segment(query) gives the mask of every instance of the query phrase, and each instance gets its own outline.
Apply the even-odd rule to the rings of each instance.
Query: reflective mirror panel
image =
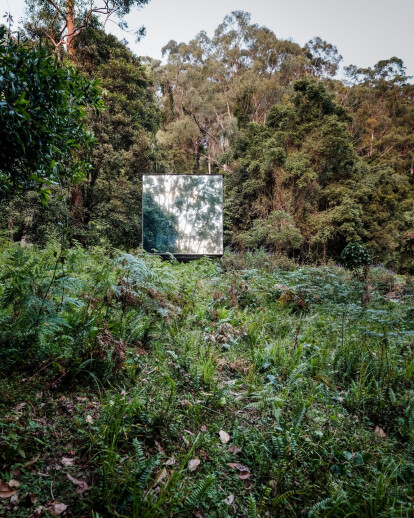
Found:
[[[143,175],[143,248],[150,253],[164,253],[198,255],[221,255],[223,251],[223,180],[221,176],[215,175]]]

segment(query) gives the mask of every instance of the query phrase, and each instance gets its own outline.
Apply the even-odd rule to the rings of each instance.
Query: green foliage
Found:
[[[2,205],[0,212],[0,226],[8,228],[11,239],[19,240],[23,237],[28,241],[44,245],[49,238],[60,236],[64,227],[66,241],[92,245],[108,245],[128,249],[141,246],[141,178],[143,173],[153,173],[159,157],[153,135],[159,123],[159,114],[148,70],[129,50],[112,35],[106,35],[101,28],[91,24],[86,32],[79,36],[76,43],[76,65],[88,77],[99,80],[106,109],[99,113],[88,112],[89,131],[94,134],[95,144],[79,156],[90,165],[85,171],[86,177],[74,187],[68,180],[49,188],[51,192],[47,208],[43,207],[34,192],[28,192],[21,201],[15,199]]]
[[[364,242],[369,246],[374,260],[405,273],[413,270],[413,197],[412,180],[414,141],[412,133],[413,105],[413,85],[408,82],[403,62],[395,56],[367,68],[347,67],[347,81],[333,79],[341,58],[335,46],[316,36],[302,48],[288,40],[280,40],[268,28],[252,23],[248,12],[236,11],[226,16],[211,38],[202,32],[188,43],[171,41],[162,49],[167,57],[167,64],[148,58],[139,59],[114,37],[105,33],[93,11],[85,27],[71,40],[69,57],[88,77],[100,80],[106,109],[101,115],[87,111],[89,130],[95,135],[96,145],[76,156],[75,160],[89,164],[84,181],[75,187],[64,181],[50,187],[50,209],[44,211],[36,194],[30,190],[21,201],[15,199],[1,206],[0,227],[7,230],[10,238],[42,244],[61,233],[59,227],[64,224],[68,242],[131,249],[141,245],[141,181],[143,173],[218,173],[225,177],[224,209],[225,245],[243,249],[260,246],[306,263],[339,261],[343,249],[349,242]],[[54,6],[45,7],[34,0],[26,26],[30,35],[42,39],[54,16]],[[121,18],[134,2],[112,5]],[[79,25],[85,13],[75,1],[75,26]],[[58,22],[46,38],[57,37]]]
[[[163,49],[169,58],[166,66],[151,60],[154,78],[162,94],[160,101],[164,116],[164,124],[157,136],[168,169],[179,173],[200,172],[225,172],[225,211],[224,215],[226,244],[242,248],[266,243],[259,234],[271,212],[282,211],[289,215],[301,236],[300,248],[289,247],[289,254],[298,256],[304,261],[340,260],[341,252],[348,242],[363,241],[368,243],[375,259],[395,268],[411,271],[413,251],[413,198],[412,179],[414,143],[411,127],[413,85],[409,84],[402,61],[396,57],[380,61],[371,68],[363,69],[351,66],[348,70],[349,81],[333,80],[341,58],[335,46],[315,36],[302,49],[288,41],[280,40],[267,28],[251,23],[249,13],[237,11],[225,17],[210,39],[203,31],[188,43],[171,41]]]
[[[44,200],[50,192],[46,186],[56,183],[64,178],[79,181],[85,176],[90,164],[79,156],[82,150],[89,147],[94,140],[86,125],[86,107],[101,110],[103,105],[96,81],[89,81],[78,71],[68,64],[61,66],[53,55],[44,47],[34,47],[26,43],[21,43],[8,36],[3,26],[0,30],[0,139],[2,143],[0,154],[0,196],[26,191],[34,188],[39,189]]]
[[[344,249],[341,255],[345,267],[352,270],[362,267],[366,267],[370,265],[372,260],[371,255],[365,246],[356,242],[349,243]]]
[[[255,220],[251,229],[239,234],[238,238],[243,245],[248,248],[257,248],[261,246],[266,245],[278,252],[291,252],[299,247],[302,239],[300,230],[294,226],[293,218],[284,211],[272,211],[266,220]]]
[[[413,474],[412,449],[414,418],[412,386],[414,375],[413,347],[413,288],[411,279],[380,268],[371,268],[372,301],[367,308],[361,304],[361,285],[350,271],[339,267],[274,268],[278,260],[262,250],[213,262],[206,259],[183,264],[140,253],[127,254],[111,249],[73,249],[62,252],[54,243],[42,249],[2,242],[0,260],[0,341],[2,380],[0,458],[5,481],[14,468],[20,467],[22,488],[36,495],[40,506],[50,500],[50,477],[38,478],[49,467],[55,498],[67,504],[74,515],[88,514],[92,509],[101,516],[191,516],[198,513],[215,518],[229,514],[253,516],[296,516],[304,509],[312,516],[377,516],[384,512],[390,517],[413,514]],[[94,480],[81,498],[68,483],[67,473],[78,480]],[[74,465],[53,470],[61,455],[72,457],[75,450]],[[20,466],[39,455],[34,471]],[[219,431],[228,432],[230,441],[222,443]],[[15,514],[23,517],[27,509],[18,507]],[[44,425],[45,414],[55,416]],[[189,461],[200,461],[193,471]]]

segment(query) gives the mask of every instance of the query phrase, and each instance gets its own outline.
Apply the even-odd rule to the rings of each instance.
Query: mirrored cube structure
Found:
[[[223,252],[223,178],[219,175],[157,175],[143,175],[142,208],[143,247],[147,252],[163,255],[172,254],[177,257],[188,258],[206,256],[221,256]]]

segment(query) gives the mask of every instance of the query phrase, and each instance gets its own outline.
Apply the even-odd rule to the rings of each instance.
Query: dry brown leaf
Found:
[[[79,480],[73,477],[69,474],[67,474],[67,478],[74,484],[78,486],[77,490],[76,492],[80,494],[81,494],[90,489],[89,486],[86,481],[82,480]]]
[[[88,398],[86,397],[77,396],[76,399],[79,401],[83,402],[88,400]]]
[[[198,467],[200,464],[200,459],[196,458],[191,460],[190,460],[188,464],[188,469],[191,471],[195,471]]]
[[[34,509],[33,514],[35,517],[39,517],[42,516],[44,507],[40,505]]]
[[[210,458],[206,452],[204,451],[206,450],[201,449],[199,452],[199,453],[203,460],[209,460]]]
[[[74,459],[70,457],[62,457],[61,461],[62,465],[67,466],[73,466],[74,462]]]
[[[38,455],[31,460],[25,464],[20,467],[20,469],[24,469],[33,465],[40,457],[40,455]]]
[[[156,487],[155,486],[160,484],[162,480],[164,480],[167,476],[168,478],[168,470],[165,468],[163,468],[159,473],[152,487]]]
[[[175,456],[173,455],[163,464],[166,465],[174,465],[176,460]]]
[[[45,510],[49,512],[52,516],[57,516],[61,514],[66,510],[68,506],[62,503],[56,502],[54,502],[45,507]]]
[[[11,479],[8,483],[9,487],[14,488],[18,488],[20,486],[20,482],[14,479]]]
[[[385,431],[381,428],[378,426],[376,426],[375,429],[375,433],[378,437],[383,438],[387,437],[387,435]]]
[[[219,433],[220,439],[220,440],[222,443],[223,444],[227,444],[230,440],[230,435],[226,432],[222,430],[221,429]]]
[[[229,463],[228,465],[234,469],[236,469],[240,471],[242,473],[249,473],[250,475],[250,469],[247,467],[239,463]],[[246,478],[248,478],[247,476]]]
[[[235,454],[237,454],[241,452],[242,450],[238,446],[234,445],[230,445],[228,449],[229,452]]]
[[[32,493],[26,493],[25,499],[27,507],[28,506],[34,505],[37,501],[37,497]]]
[[[239,473],[239,477],[241,480],[245,480],[249,478],[250,478],[251,474],[249,471],[242,471]]]
[[[94,420],[93,422],[93,417],[91,415],[87,415],[86,417],[86,421],[91,424],[93,424]]]
[[[12,488],[9,484],[0,482],[0,498],[2,499],[6,499],[11,497],[17,493],[17,490]]]
[[[10,499],[10,503],[14,505],[17,505],[19,501],[19,495],[17,491]]]
[[[234,501],[234,496],[233,494],[229,494],[229,495],[225,500],[224,498],[223,502],[228,505],[232,505]]]
[[[193,407],[193,403],[191,401],[187,400],[181,400],[180,403],[181,406],[186,407],[186,406],[189,407]]]
[[[157,448],[157,450],[161,453],[165,454],[165,452],[161,445],[158,441],[155,440],[155,444]]]
[[[207,425],[202,425],[200,429],[203,433],[206,433],[208,430],[206,426]]]
[[[18,404],[15,409],[16,411],[20,411],[21,409],[27,405],[27,403],[26,402],[22,402]]]

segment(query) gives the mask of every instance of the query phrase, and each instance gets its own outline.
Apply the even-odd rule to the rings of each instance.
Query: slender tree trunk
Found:
[[[372,156],[373,150],[374,134],[374,130],[372,130],[371,137],[370,145],[369,156]]]
[[[74,0],[66,0],[66,24],[67,34],[66,43],[67,51],[69,56],[73,56],[74,52],[72,42],[74,36],[75,26],[75,17]]]
[[[363,299],[362,301],[365,306],[368,306],[371,301],[371,289],[372,289],[369,284],[369,276],[370,270],[369,266],[365,266],[363,270],[364,278],[364,290]]]

